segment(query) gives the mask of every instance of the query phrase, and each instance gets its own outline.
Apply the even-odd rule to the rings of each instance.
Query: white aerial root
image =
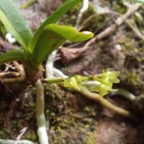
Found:
[[[53,78],[54,76],[54,71],[53,70],[55,57],[56,57],[57,50],[56,50],[51,53],[51,54],[48,58],[46,64],[46,78]]]
[[[6,140],[0,139],[0,144],[15,144],[17,142],[14,140]],[[20,140],[18,144],[35,144],[35,143],[28,140]]]
[[[48,137],[46,127],[46,122],[44,112],[44,88],[40,80],[38,79],[36,83],[35,82],[36,90],[36,114],[37,128],[38,126],[37,132],[39,140],[39,144],[49,144],[48,139]]]
[[[53,68],[54,74],[56,77],[64,78],[68,78],[68,76],[66,75],[61,71],[59,69]]]
[[[112,96],[117,95],[123,96],[125,98],[131,101],[134,101],[136,97],[135,95],[124,89],[119,89],[116,91],[111,91],[110,93]]]
[[[78,16],[75,27],[78,28],[80,24],[80,22],[84,12],[88,9],[89,4],[89,0],[83,0],[83,3],[82,8],[81,8],[79,13]]]
[[[50,79],[48,78],[54,78],[54,76],[63,78],[67,78],[69,76],[67,76],[61,71],[55,68],[54,67],[54,63],[57,51],[58,50],[53,51],[52,53],[48,58],[46,64],[46,78]]]

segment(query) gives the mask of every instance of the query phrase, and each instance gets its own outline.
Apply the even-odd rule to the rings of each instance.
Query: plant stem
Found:
[[[48,137],[46,129],[46,122],[44,112],[44,88],[40,80],[38,79],[36,83],[35,82],[36,90],[36,117],[38,129],[37,132],[39,140],[39,144],[49,144],[48,139]]]
[[[44,83],[53,84],[51,83],[62,84],[60,83],[64,82],[65,79],[63,78],[47,78],[41,81]]]
[[[126,117],[132,117],[133,116],[131,112],[129,111],[114,105],[99,95],[95,93],[90,92],[90,91],[83,87],[80,89],[76,89],[76,91],[82,94],[88,98],[94,100],[98,102],[103,106],[106,108],[110,109],[110,110],[114,111],[119,114]]]
[[[114,111],[119,114],[126,117],[130,117],[134,118],[133,114],[129,111],[114,105],[99,95],[95,93],[90,92],[86,87],[85,89],[82,85],[81,88],[82,89],[73,88],[73,90],[78,92],[82,94],[83,95],[88,98],[96,101],[106,108],[110,109],[110,110]],[[61,85],[61,83],[65,80],[62,78],[52,78],[50,79],[46,79],[42,82],[49,83],[56,83]]]

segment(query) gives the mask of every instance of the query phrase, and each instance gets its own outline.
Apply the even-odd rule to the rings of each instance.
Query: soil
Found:
[[[132,102],[119,95],[112,97],[109,93],[105,98],[117,106],[130,110],[136,115],[136,119],[132,119],[124,117],[104,108],[99,104],[76,93],[68,91],[55,85],[44,88],[46,89],[45,111],[49,129],[50,144],[144,144],[143,119],[143,110],[144,75],[143,73],[144,69],[143,65],[144,51],[144,42],[130,26],[127,22],[125,22],[106,37],[94,43],[83,53],[77,58],[66,64],[59,57],[60,53],[59,52],[55,64],[55,66],[69,76],[76,74],[86,75],[91,74],[91,75],[100,73],[105,70],[113,70],[120,71],[120,83],[113,86],[116,88],[122,88],[127,90],[137,96],[138,105],[136,102]],[[31,90],[34,89],[31,85],[24,86],[22,83],[18,84],[6,84],[0,83],[0,139],[16,139],[21,129],[27,127],[26,131],[23,135],[21,139],[26,139],[37,142],[35,115],[35,92]],[[91,15],[95,13],[96,5],[97,7],[96,0],[92,0],[89,9],[84,15],[79,26],[83,26],[82,30],[89,30],[93,32],[97,35],[114,23],[115,19],[121,14],[126,13],[126,8],[121,1],[103,1],[99,2],[99,8],[104,10],[107,9],[111,10],[111,13],[105,14],[98,14],[91,20],[85,24],[85,20]],[[33,5],[26,9],[22,9],[21,11],[33,31],[34,32],[45,19],[48,16],[57,8],[62,4],[62,0],[37,0]],[[59,23],[74,25],[76,21],[79,7],[77,7],[66,14]],[[139,9],[137,12],[139,18],[136,14],[129,17],[128,20],[134,20],[140,31],[143,31],[143,21],[140,21],[140,16],[143,17],[143,10]],[[4,53],[4,49],[8,47],[6,42],[2,37],[2,42],[0,42],[1,47],[0,51]],[[20,6],[26,2],[26,0],[15,0],[17,6]],[[83,47],[86,43],[82,42],[74,48]],[[66,43],[64,47],[73,47],[74,44]],[[0,67],[2,72],[5,67],[5,65]],[[8,69],[14,71],[13,65]]]

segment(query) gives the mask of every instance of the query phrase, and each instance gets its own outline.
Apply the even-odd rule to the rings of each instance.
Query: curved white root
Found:
[[[44,88],[40,80],[37,80],[36,84],[35,82],[36,90],[36,117],[38,130],[37,131],[38,136],[39,140],[39,144],[49,144],[48,139],[48,137],[46,127],[46,122],[44,112]]]

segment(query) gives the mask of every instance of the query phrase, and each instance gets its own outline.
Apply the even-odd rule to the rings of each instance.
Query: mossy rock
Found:
[[[49,135],[50,143],[57,144],[96,144],[95,142],[95,138],[94,136],[96,128],[96,121],[95,121],[97,114],[97,106],[95,103],[88,100],[80,95],[76,94],[73,94],[61,88],[54,84],[52,85],[47,86],[46,91],[46,116],[47,114],[50,122],[49,128],[50,127],[49,131]]]

